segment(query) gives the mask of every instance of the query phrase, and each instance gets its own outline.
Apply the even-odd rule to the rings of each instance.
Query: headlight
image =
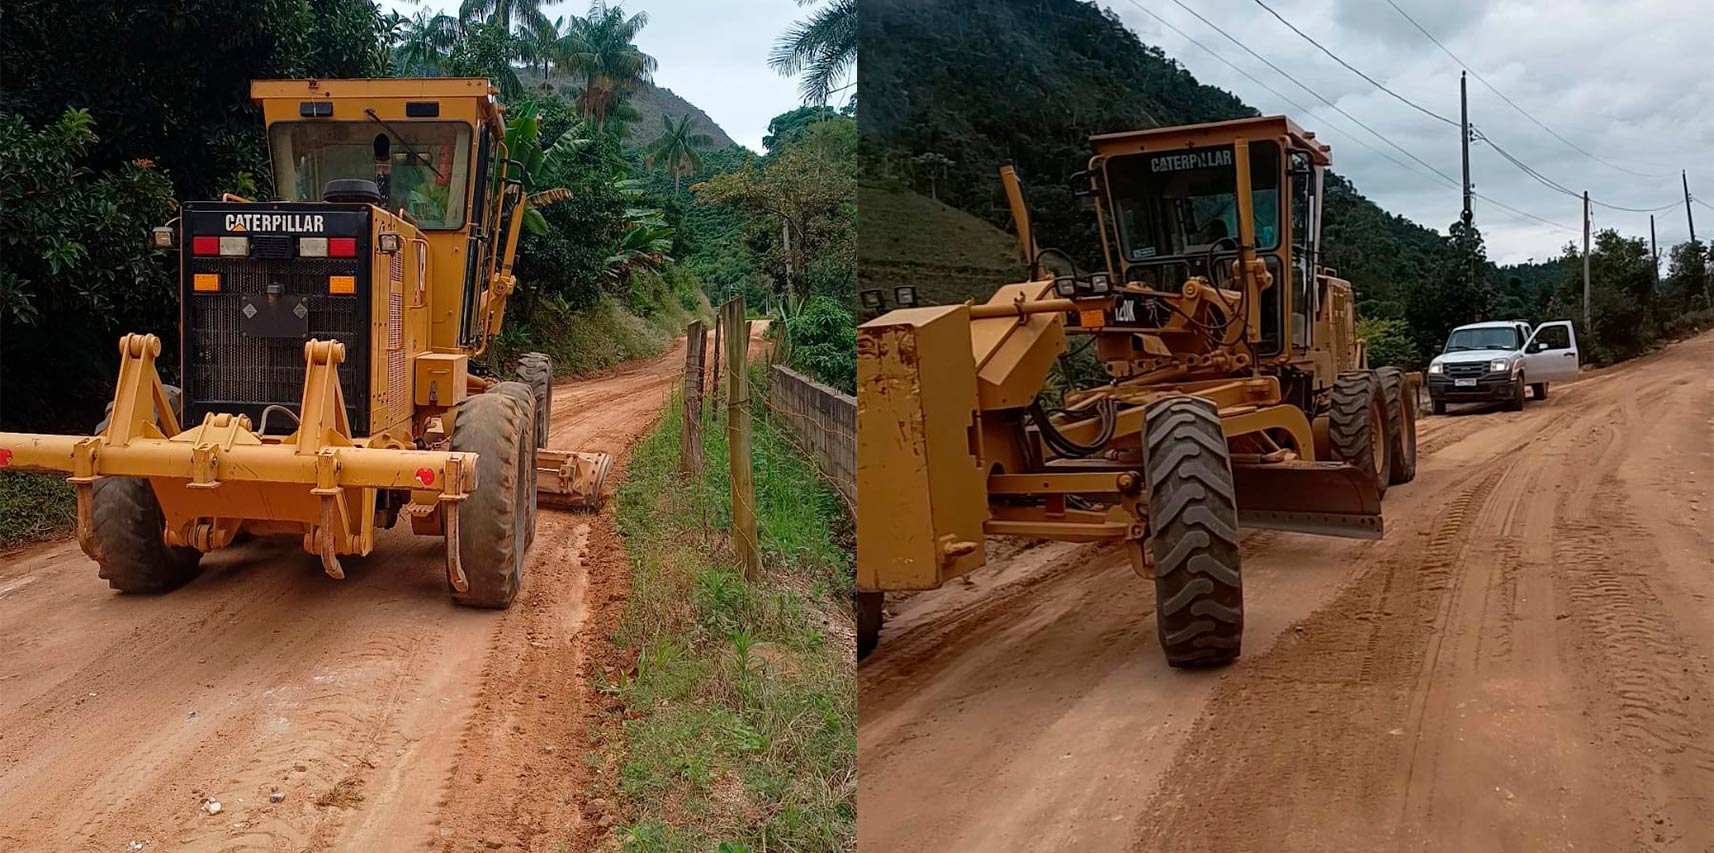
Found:
[[[1077,282],[1072,276],[1057,276],[1054,281],[1054,287],[1057,294],[1063,298],[1072,298],[1076,293]]]
[[[1438,362],[1432,362],[1429,366],[1427,372],[1430,374],[1438,375],[1443,373],[1444,369],[1442,364]]]
[[[1490,362],[1490,372],[1504,372],[1510,369],[1510,362],[1504,359],[1496,359]]]

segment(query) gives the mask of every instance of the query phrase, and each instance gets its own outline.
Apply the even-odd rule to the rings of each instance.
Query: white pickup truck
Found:
[[[1427,371],[1427,388],[1435,415],[1444,414],[1449,403],[1478,402],[1504,402],[1514,411],[1524,408],[1526,385],[1538,401],[1546,398],[1550,382],[1571,380],[1577,375],[1580,362],[1574,330],[1570,321],[1551,321],[1532,329],[1527,322],[1514,320],[1473,323],[1453,329],[1440,353],[1431,362]]]

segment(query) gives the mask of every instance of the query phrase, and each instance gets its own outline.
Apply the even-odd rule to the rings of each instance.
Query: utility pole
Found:
[[[1654,277],[1655,283],[1658,288],[1659,280],[1659,263],[1658,246],[1656,240],[1655,218],[1652,213],[1650,216],[1651,252],[1655,273]]]
[[[1683,184],[1684,202],[1687,218],[1687,223],[1689,230],[1689,238],[1693,244],[1696,239],[1694,228],[1693,212],[1691,208],[1691,200],[1688,188],[1686,172],[1681,169],[1681,180]]]
[[[1470,162],[1469,157],[1470,128],[1468,118],[1466,74],[1461,71],[1460,80],[1462,170],[1462,211],[1461,218],[1466,227],[1470,226],[1473,216],[1471,202]]]
[[[1583,284],[1584,324],[1585,334],[1593,335],[1592,326],[1590,300],[1590,215],[1589,196],[1586,190],[1583,194]]]

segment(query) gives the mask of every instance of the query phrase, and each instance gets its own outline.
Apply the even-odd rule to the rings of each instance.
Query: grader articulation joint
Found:
[[[194,577],[202,553],[226,547],[241,533],[298,536],[331,578],[344,578],[341,556],[370,554],[377,531],[407,517],[416,534],[444,536],[447,586],[455,602],[482,607],[508,607],[517,593],[535,521],[538,468],[549,503],[595,507],[609,461],[605,454],[547,450],[552,374],[546,355],[529,354],[518,367],[519,383],[474,376],[470,366],[501,328],[526,199],[505,148],[501,110],[486,79],[441,79],[256,81],[251,94],[264,112],[278,201],[255,202],[229,195],[218,202],[187,202],[175,222],[152,233],[155,245],[180,251],[180,389],[162,384],[155,362],[163,347],[154,335],[128,335],[121,341],[119,379],[108,417],[91,437],[0,433],[0,466],[68,473],[77,495],[76,539],[114,588],[130,592],[164,592]]]
[[[1179,666],[1221,665],[1240,654],[1243,612],[1238,529],[1242,526],[1361,538],[1381,537],[1380,499],[1388,486],[1414,477],[1414,407],[1404,403],[1412,389],[1398,370],[1368,370],[1355,330],[1351,287],[1319,264],[1322,175],[1330,150],[1284,117],[1094,136],[1089,170],[1074,177],[1074,193],[1091,198],[1104,254],[1098,270],[1044,273],[1043,259],[1060,251],[1036,248],[1021,193],[1010,167],[1001,168],[1030,281],[1000,287],[986,303],[896,309],[859,328],[858,527],[859,653],[872,649],[880,626],[881,592],[931,589],[983,565],[988,535],[1122,543],[1136,567],[1155,579],[1158,637],[1169,663]],[[1065,393],[1058,409],[1042,399],[1051,368],[1074,337],[1086,337],[1110,382]]]

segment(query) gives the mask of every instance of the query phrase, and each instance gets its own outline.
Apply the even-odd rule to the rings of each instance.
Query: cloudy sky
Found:
[[[1473,78],[1469,80],[1471,123],[1517,159],[1562,186],[1613,205],[1648,209],[1682,200],[1679,169],[1688,169],[1691,194],[1714,206],[1714,55],[1707,38],[1714,30],[1713,0],[1391,0],[1487,82],[1568,141],[1613,165],[1603,164],[1556,139]],[[1286,113],[1333,146],[1335,167],[1382,207],[1443,232],[1459,210],[1458,64],[1384,0],[1261,0],[1314,40],[1397,94],[1455,122],[1448,125],[1399,101],[1334,61],[1251,0],[1102,0],[1144,39],[1183,63],[1201,81],[1227,89],[1267,113]],[[1474,208],[1493,260],[1507,262],[1554,256],[1567,241],[1580,239],[1581,200],[1548,188],[1510,164],[1494,149],[1479,143],[1472,147],[1472,179],[1477,193],[1564,227],[1542,224],[1477,199]],[[1374,130],[1452,179],[1450,185],[1265,65],[1182,7],[1188,7]],[[1596,207],[1593,225],[1647,238],[1649,215]],[[1655,213],[1661,250],[1688,237],[1683,203]],[[1692,203],[1701,238],[1714,237],[1714,208]],[[1272,93],[1194,44],[1192,39],[1279,92]],[[1176,33],[1146,12],[1152,12],[1184,33]]]
[[[638,47],[659,61],[654,80],[703,110],[737,142],[760,152],[769,120],[800,105],[794,80],[781,77],[765,63],[775,39],[814,7],[801,8],[792,0],[723,0],[714,3],[695,0],[627,0],[621,4],[627,12],[646,12],[650,20],[637,39]],[[381,0],[381,6],[409,16],[422,9],[457,15],[458,0]],[[587,13],[588,2],[562,2],[542,7],[549,18]]]

